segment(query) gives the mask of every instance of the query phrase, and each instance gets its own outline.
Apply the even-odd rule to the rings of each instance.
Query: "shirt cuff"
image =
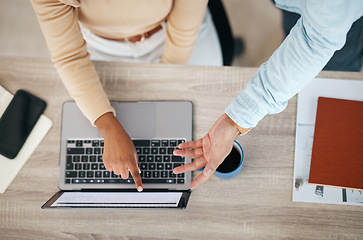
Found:
[[[96,122],[98,118],[105,114],[111,112],[116,118],[116,112],[112,106],[106,110],[99,113],[95,115],[97,117],[93,119],[95,120],[90,122],[93,124],[91,125],[95,126],[95,122]]]
[[[244,91],[239,96],[234,99],[227,107],[224,112],[238,125],[244,128],[251,128],[256,126],[259,121],[263,118],[265,114],[261,114],[258,110],[258,109],[253,102],[247,95]]]

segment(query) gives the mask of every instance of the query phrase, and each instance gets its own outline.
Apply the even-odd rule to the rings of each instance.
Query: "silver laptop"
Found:
[[[192,104],[188,101],[153,101],[151,102],[110,102],[116,111],[117,118],[121,123],[133,141],[138,154],[139,166],[144,188],[142,193],[137,192],[132,177],[126,180],[106,170],[102,161],[103,146],[104,142],[100,133],[83,115],[74,102],[66,102],[63,106],[60,159],[60,170],[59,187],[61,191],[57,193],[42,206],[42,208],[185,208],[190,195],[189,185],[192,177],[190,172],[183,174],[173,174],[173,168],[191,162],[191,159],[173,155],[172,153],[179,143],[192,140]]]

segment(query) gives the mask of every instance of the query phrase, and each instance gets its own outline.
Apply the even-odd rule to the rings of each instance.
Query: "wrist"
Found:
[[[246,134],[253,128],[244,128],[240,126],[235,123],[237,128],[239,132],[239,136],[240,134],[241,136]]]
[[[234,122],[227,114],[225,114],[222,116],[225,122],[227,122],[230,127],[230,129],[232,129],[234,137],[236,137],[239,133],[239,131],[236,124]]]
[[[244,128],[240,126],[236,123],[226,114],[225,114],[230,121],[234,126],[236,130],[236,136],[239,135],[243,135],[249,132],[252,128]]]
[[[115,126],[120,124],[112,112],[107,112],[99,117],[94,123],[95,125],[101,133],[103,136],[105,132],[112,131],[113,130]]]

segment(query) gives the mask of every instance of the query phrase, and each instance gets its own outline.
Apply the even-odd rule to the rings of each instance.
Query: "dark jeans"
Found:
[[[333,56],[330,60],[326,65],[323,70],[344,71],[360,71],[362,66],[363,54],[363,17],[354,22],[350,30],[347,35],[346,43],[341,50],[336,51]],[[283,26],[286,37],[292,28],[300,17],[301,15],[283,10]]]

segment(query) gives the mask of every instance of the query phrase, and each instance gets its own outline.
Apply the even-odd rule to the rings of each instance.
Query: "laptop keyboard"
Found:
[[[111,172],[107,171],[103,163],[102,157],[104,145],[104,141],[101,139],[68,139],[67,144],[65,182],[67,184],[75,184],[120,183],[134,183],[131,174],[129,178],[125,180]],[[180,143],[185,142],[185,139],[155,139],[149,140],[141,139],[133,140],[138,156],[139,167],[141,171],[142,183],[157,183],[180,184],[184,184],[185,180],[185,173],[177,174],[173,174],[173,168],[183,165],[186,158],[173,155],[173,151]]]

